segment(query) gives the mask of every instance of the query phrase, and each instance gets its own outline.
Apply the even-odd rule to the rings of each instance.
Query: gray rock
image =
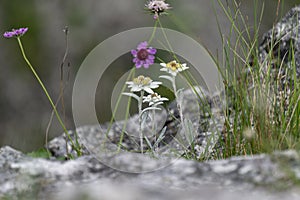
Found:
[[[265,93],[274,93],[276,99],[285,101],[285,106],[289,105],[289,100],[290,94],[292,94],[294,90],[294,82],[299,82],[300,74],[300,29],[299,25],[300,21],[300,6],[296,6],[287,13],[274,27],[264,34],[258,49],[258,60],[251,60],[252,66],[257,69],[252,71],[259,71],[260,83],[260,87],[266,89]],[[253,70],[251,68],[247,68],[246,71],[249,76],[248,80],[251,84],[252,80],[258,78],[256,73],[249,73]],[[253,87],[256,86],[249,84]]]
[[[297,78],[300,78],[300,39],[299,41],[300,33],[300,29],[299,25],[300,19],[300,5],[292,9],[270,30],[264,34],[262,43],[261,43],[259,48],[260,56],[260,61],[264,63],[263,73],[267,75],[268,66],[272,66],[274,70],[277,74],[279,73],[283,78],[286,73],[286,70],[292,70],[293,63],[291,61],[292,51],[295,58],[296,72]],[[282,63],[287,64],[281,69],[279,69]],[[290,80],[289,81],[293,80],[293,76],[289,76]]]
[[[127,173],[115,170],[103,164],[92,156],[83,156],[75,160],[61,161],[53,161],[40,158],[31,158],[9,147],[2,147],[0,151],[0,198],[21,199],[141,199],[208,199],[229,199],[236,198],[251,199],[255,198],[266,199],[300,199],[300,190],[295,186],[295,182],[300,180],[300,158],[298,153],[294,151],[278,152],[271,155],[260,155],[249,157],[237,157],[226,160],[212,161],[202,163],[200,162],[182,159],[173,160],[171,164],[152,172],[144,173]],[[150,159],[145,155],[136,156],[130,153],[112,157],[112,162],[132,168],[137,171],[164,165],[165,160]]]

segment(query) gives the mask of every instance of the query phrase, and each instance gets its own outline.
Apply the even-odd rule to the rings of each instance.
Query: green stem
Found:
[[[102,146],[104,147],[105,144],[108,138],[109,131],[111,130],[115,117],[117,110],[121,101],[122,94],[125,90],[126,88],[126,84],[124,84],[124,85],[119,96],[117,100],[116,105],[113,111],[112,116],[110,120],[109,125],[106,132],[106,136]],[[124,125],[122,131],[119,143],[119,145],[121,145],[123,138],[124,132],[126,128],[127,120],[129,111],[128,113],[126,110],[126,116]],[[129,81],[133,76],[134,78],[135,70],[136,68],[134,67],[133,66],[126,80],[127,81]],[[127,109],[128,111],[128,108]]]
[[[157,29],[158,21],[159,20],[156,20],[153,31],[148,41],[149,46],[150,45],[155,35]]]
[[[171,45],[169,40],[168,39],[167,35],[165,31],[159,18],[158,16],[157,20],[160,27],[162,31],[164,37],[167,43],[168,47],[168,48],[170,51],[172,55],[177,62],[179,62],[179,60],[174,52],[174,51]]]
[[[119,142],[118,147],[117,153],[119,153],[121,149],[123,140],[124,138],[124,134],[126,129],[127,123],[127,118],[128,120],[130,110],[131,98],[129,98],[127,104],[125,116],[125,120],[123,125],[121,134]]]
[[[53,102],[46,88],[41,80],[35,70],[26,56],[22,43],[20,37],[17,37],[18,43],[21,50],[22,55],[24,59],[34,75],[37,80],[42,88],[48,99],[54,111],[59,122],[65,133],[69,139],[73,146],[74,147],[76,147],[65,126],[60,117],[58,112],[57,111],[56,107]]]
[[[182,108],[181,104],[182,106],[182,98],[183,97],[179,96],[179,92],[177,91],[176,82],[176,76],[174,76],[172,80],[172,84],[176,100],[177,104],[177,106],[179,113],[182,126],[183,130],[185,131],[184,121]]]

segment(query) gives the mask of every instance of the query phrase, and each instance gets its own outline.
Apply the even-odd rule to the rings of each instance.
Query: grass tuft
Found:
[[[300,86],[299,78],[297,79],[294,49],[292,45],[290,49],[285,55],[281,55],[274,50],[281,41],[271,41],[269,53],[262,60],[259,49],[259,28],[263,14],[263,8],[258,11],[258,1],[254,0],[255,5],[254,12],[254,16],[260,16],[256,19],[253,27],[248,24],[240,10],[240,6],[235,0],[231,9],[218,0],[218,4],[222,7],[223,11],[231,23],[231,30],[228,36],[221,35],[223,43],[223,62],[218,62],[219,68],[224,69],[222,73],[226,90],[227,103],[228,103],[225,113],[224,143],[223,158],[241,155],[250,155],[262,153],[270,153],[276,150],[294,149],[299,150],[300,148]],[[284,61],[286,58],[291,64],[290,66]],[[284,71],[284,77],[279,71]]]

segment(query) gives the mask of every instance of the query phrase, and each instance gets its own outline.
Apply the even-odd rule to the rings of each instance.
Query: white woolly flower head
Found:
[[[164,103],[162,102],[164,101],[168,101],[169,99],[164,97],[160,97],[162,96],[157,93],[152,93],[154,94],[150,94],[145,97],[143,97],[143,103],[147,102],[148,104],[149,102],[149,106],[156,106]]]
[[[190,68],[186,66],[186,63],[182,64],[176,62],[178,61],[174,60],[168,63],[160,63],[160,64],[163,68],[160,69],[160,71],[164,71],[170,74],[175,77],[177,74],[178,73],[188,69]]]
[[[141,75],[133,79],[133,81],[126,82],[127,85],[128,83],[128,88],[131,88],[131,92],[139,92],[143,90],[150,94],[152,94],[154,93],[152,89],[158,88],[161,83],[162,85],[162,82],[154,81],[151,78]]]

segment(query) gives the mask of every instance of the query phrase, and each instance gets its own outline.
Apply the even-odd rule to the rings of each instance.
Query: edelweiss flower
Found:
[[[165,14],[166,12],[166,10],[171,9],[170,5],[169,4],[164,1],[166,0],[151,0],[144,6],[146,6],[146,10],[147,9],[152,13],[154,14],[154,19],[157,19],[160,14]]]
[[[186,66],[186,63],[182,64],[177,63],[177,61],[173,60],[175,61],[172,61],[168,63],[160,63],[161,67],[162,66],[164,67],[160,69],[160,71],[164,71],[170,74],[175,77],[179,71],[180,72],[181,72],[187,69],[188,69],[190,68]]]
[[[144,101],[143,99],[143,103],[148,102],[149,104],[149,106],[156,105],[156,106],[164,103],[162,102],[164,101],[168,101],[168,98],[162,97],[157,93],[152,93],[145,97],[143,97]]]
[[[24,35],[28,30],[27,26],[26,28],[12,29],[12,31],[8,31],[3,34],[3,35],[5,38],[20,37]]]
[[[154,93],[152,89],[158,88],[161,83],[162,85],[162,82],[153,81],[153,80],[148,77],[146,77],[141,75],[136,78],[133,79],[133,81],[127,82],[125,83],[128,84],[128,88],[131,88],[131,92],[138,92],[143,90],[150,94],[152,94]]]
[[[155,55],[156,53],[156,49],[151,47],[147,47],[148,45],[149,44],[145,41],[143,42],[141,42],[137,47],[137,49],[131,50],[131,53],[134,57],[133,62],[135,63],[136,67],[137,68],[141,68],[143,65],[145,69],[146,67],[147,69],[150,65],[154,64]]]

